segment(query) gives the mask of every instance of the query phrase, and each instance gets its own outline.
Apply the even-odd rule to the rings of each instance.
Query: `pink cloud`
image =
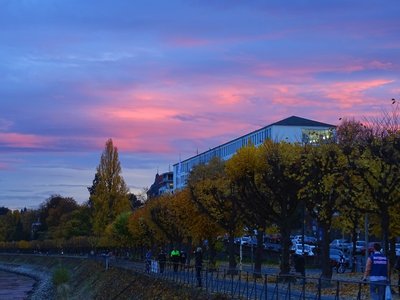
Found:
[[[334,64],[329,63],[319,64],[319,63],[303,65],[294,65],[286,66],[270,64],[254,64],[252,72],[256,75],[271,78],[286,78],[304,81],[306,79],[312,79],[313,74],[324,73],[350,73],[368,70],[388,70],[393,68],[393,64],[390,62],[376,60],[370,61],[362,60],[354,61],[354,59],[342,58],[343,59],[336,60]]]
[[[153,121],[157,120],[158,122],[171,118],[180,112],[174,109],[160,107],[150,106],[145,107],[120,108],[110,108],[105,111],[103,111],[103,115],[107,118],[123,120],[130,121]]]
[[[335,83],[331,84],[327,90],[325,90],[325,95],[330,98],[339,102],[342,108],[347,108],[357,103],[361,103],[365,101],[365,92],[370,89],[378,88],[387,84],[394,82],[393,80],[378,79],[374,80],[370,80],[349,82],[343,82]]]
[[[52,139],[51,138],[43,137],[36,135],[29,134],[11,133],[0,133],[0,139],[2,142],[2,144],[8,146],[6,147],[28,148],[42,148],[46,146],[47,145],[52,143]]]

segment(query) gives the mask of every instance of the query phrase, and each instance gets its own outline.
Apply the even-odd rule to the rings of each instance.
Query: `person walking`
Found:
[[[202,287],[202,279],[201,275],[202,269],[203,260],[202,249],[201,247],[198,247],[195,252],[195,262],[196,276],[198,284],[198,287]]]
[[[176,247],[174,247],[170,254],[170,258],[173,264],[173,269],[175,273],[176,271],[177,273],[180,260],[180,254],[179,249],[178,251]]]
[[[166,255],[165,251],[162,248],[159,253],[157,259],[158,257],[158,259],[160,270],[161,275],[164,271],[167,258]]]
[[[180,251],[180,257],[181,269],[182,271],[185,267],[187,259],[187,255],[185,251],[183,250]]]
[[[400,296],[400,256],[398,256],[396,260],[395,267],[396,271],[397,269],[398,275],[398,283],[397,281],[398,288],[398,292]]]
[[[145,257],[146,273],[150,273],[151,269],[151,265],[152,253],[150,249],[146,252]]]
[[[390,277],[390,271],[389,262],[386,256],[382,254],[381,249],[381,245],[378,243],[374,243],[373,247],[373,251],[367,260],[364,274],[363,279],[365,281],[369,275],[370,283],[370,293],[371,299],[376,300],[385,300],[385,295],[386,285]]]

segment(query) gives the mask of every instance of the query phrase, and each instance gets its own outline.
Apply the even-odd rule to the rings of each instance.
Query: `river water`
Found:
[[[9,300],[13,299],[14,300],[27,299],[29,293],[33,288],[34,283],[35,285],[35,280],[29,277],[8,272],[0,271],[0,300]]]

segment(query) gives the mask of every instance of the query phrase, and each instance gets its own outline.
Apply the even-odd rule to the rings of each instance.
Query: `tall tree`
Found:
[[[232,183],[229,179],[225,171],[225,162],[218,158],[214,158],[207,165],[199,165],[194,168],[189,178],[188,186],[192,200],[196,205],[200,212],[203,213],[222,228],[228,233],[229,272],[236,273],[236,264],[234,242],[234,237],[239,228],[242,228],[243,223],[241,217],[239,202],[240,201]]]
[[[118,150],[113,144],[112,138],[105,143],[105,149],[101,156],[100,163],[97,169],[95,180],[94,181],[93,190],[89,190],[91,193],[90,200],[93,205],[93,229],[96,234],[100,235],[106,228],[121,212],[130,211],[129,190],[121,174],[122,173],[119,159]]]

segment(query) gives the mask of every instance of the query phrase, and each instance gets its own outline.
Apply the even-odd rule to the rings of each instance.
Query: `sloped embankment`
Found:
[[[157,299],[161,300],[180,299],[215,299],[220,298],[217,296],[211,297],[205,294],[200,289],[192,289],[173,284],[169,282],[119,269],[112,268],[106,271],[100,264],[85,259],[62,257],[10,255],[0,255],[0,264],[10,264],[16,266],[22,266],[26,265],[39,272],[47,272],[51,275],[55,269],[62,267],[68,270],[70,276],[67,283],[55,289],[54,293],[56,299]]]

